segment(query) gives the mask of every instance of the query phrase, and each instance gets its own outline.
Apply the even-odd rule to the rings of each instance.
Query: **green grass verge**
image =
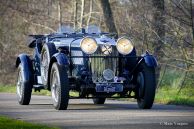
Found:
[[[159,89],[158,90],[156,94],[155,101],[156,102],[166,104],[172,104],[181,105],[185,105],[194,106],[194,88],[190,87],[188,87],[184,88],[180,91],[180,93],[178,88],[167,87],[163,87]]]
[[[0,92],[9,93],[16,93],[16,86],[9,85],[3,86],[5,85],[0,85]],[[33,95],[45,95],[50,96],[51,94],[51,92],[47,90],[42,90],[39,92],[40,91],[34,92],[34,89],[32,92]],[[74,96],[77,97],[78,95],[78,93],[76,92],[70,92],[70,96]]]
[[[6,85],[7,86],[1,85],[0,86],[0,92],[11,93],[16,93],[16,86]],[[45,90],[41,90],[41,92],[34,92],[34,89],[32,93],[32,94],[37,95],[51,95],[49,91]]]
[[[11,93],[16,93],[16,87],[9,85],[3,86],[5,85],[0,85],[0,92]]]
[[[56,127],[49,127],[44,125],[38,124],[34,124],[26,122],[19,120],[12,119],[4,116],[0,116],[0,129],[60,129]]]

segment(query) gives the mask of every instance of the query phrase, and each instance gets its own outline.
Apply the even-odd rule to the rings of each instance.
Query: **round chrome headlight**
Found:
[[[134,47],[132,41],[124,37],[121,38],[120,37],[117,41],[117,45],[116,43],[117,50],[118,50],[120,54],[126,55],[130,53],[131,53]]]
[[[80,43],[80,46],[83,52],[87,54],[92,54],[97,50],[98,46],[96,40],[90,37],[86,37],[82,39]]]

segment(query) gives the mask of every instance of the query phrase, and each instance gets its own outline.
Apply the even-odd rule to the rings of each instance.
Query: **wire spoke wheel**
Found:
[[[48,70],[49,65],[48,67],[49,63],[49,61],[47,52],[45,51],[43,52],[42,61],[42,70],[41,68],[42,72],[42,76],[45,81],[47,80],[48,74],[47,76]]]
[[[50,77],[50,83],[51,89],[52,101],[55,108],[55,109],[60,110],[66,110],[68,105],[69,99],[69,83],[67,73],[65,66],[61,66],[57,63],[56,62],[52,64],[51,72]]]
[[[17,87],[17,91],[18,99],[20,100],[22,97],[22,92],[23,78],[21,71],[22,73],[21,69],[19,72],[18,70],[18,74]]]
[[[51,86],[52,88],[51,89],[52,97],[53,101],[58,102],[58,97],[59,93],[58,95],[59,89],[59,84],[60,86],[58,79],[56,72],[57,71],[54,71],[52,77]]]
[[[48,78],[49,80],[48,76],[49,64],[52,57],[57,51],[54,44],[52,43],[47,43],[49,44],[44,44],[41,52],[41,75],[43,84],[47,87],[45,88],[48,88]]]
[[[16,86],[16,92],[19,104],[24,105],[28,105],[30,103],[31,97],[32,87],[33,83],[32,80],[27,80],[31,78],[30,77],[29,71],[25,71],[22,65],[20,64],[18,67],[17,81]]]

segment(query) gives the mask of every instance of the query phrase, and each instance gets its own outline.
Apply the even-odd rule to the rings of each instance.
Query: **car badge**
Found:
[[[102,45],[101,49],[103,54],[108,55],[112,53],[112,46],[108,44],[103,44],[105,45]]]

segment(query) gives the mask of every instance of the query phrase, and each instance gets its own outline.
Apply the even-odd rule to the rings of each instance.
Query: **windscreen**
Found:
[[[67,25],[64,25],[60,27],[57,31],[57,33],[69,33],[67,34],[76,33],[74,32],[80,33],[81,32],[82,34],[82,31],[80,30],[84,29],[86,33],[90,34],[97,33],[97,34],[101,33],[101,31],[100,27],[99,27],[96,25],[91,25],[87,26],[84,28],[75,29],[71,26]],[[76,30],[78,31],[75,31]]]
[[[57,31],[59,33],[74,33],[75,32],[73,28],[73,27],[66,25],[64,25],[60,27]]]
[[[101,33],[101,31],[100,27],[99,27],[95,25],[90,25],[85,28],[87,34],[88,33],[90,34],[95,33]]]

